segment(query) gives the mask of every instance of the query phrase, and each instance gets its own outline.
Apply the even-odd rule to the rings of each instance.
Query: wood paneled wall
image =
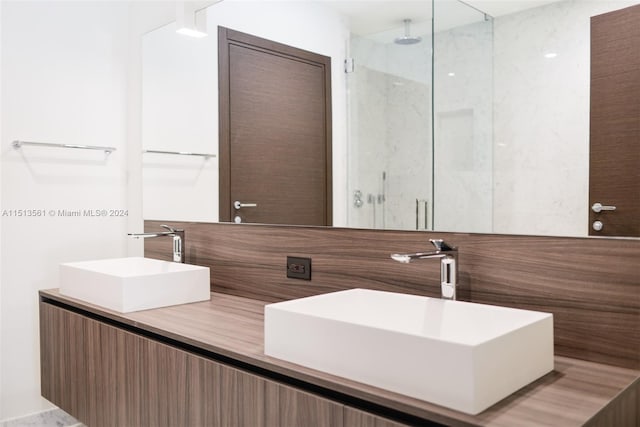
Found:
[[[439,297],[439,261],[425,260],[403,265],[390,259],[390,253],[430,250],[429,238],[441,238],[459,248],[459,300],[550,312],[554,314],[555,354],[640,370],[640,240],[620,239],[577,238],[371,230],[255,225],[188,223],[171,221],[145,221],[145,231],[158,231],[164,222],[186,230],[187,262],[211,267],[211,290],[268,301],[279,301],[357,287]],[[312,257],[312,281],[306,281],[286,278],[286,255]],[[146,239],[144,256],[171,260],[171,239]]]

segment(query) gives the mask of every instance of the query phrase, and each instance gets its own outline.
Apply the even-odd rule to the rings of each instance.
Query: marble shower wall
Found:
[[[356,66],[355,72],[349,75],[350,125],[350,194],[357,190],[362,192],[363,205],[359,208],[350,207],[349,226],[371,228],[416,229],[416,200],[431,200],[431,140],[430,41],[424,41],[416,45],[400,46],[392,42],[382,43],[363,38],[353,38],[351,47]],[[421,203],[419,226],[424,230],[425,212]]]
[[[494,19],[494,156],[493,233],[577,236],[586,236],[588,231],[589,122],[590,64],[590,17],[632,5],[638,1],[616,0],[607,1],[585,0],[567,0]]]
[[[350,191],[361,190],[364,204],[359,208],[350,208],[350,225],[357,227],[397,229],[431,229],[432,219],[437,230],[452,230],[490,232],[492,215],[492,146],[492,21],[483,21],[435,34],[435,74],[432,82],[431,57],[431,35],[422,35],[422,43],[401,47],[391,41],[384,43],[364,38],[353,38],[351,55],[355,58],[356,71],[349,76],[350,120]],[[431,87],[435,87],[435,130],[435,148],[432,142]],[[437,160],[435,167],[435,195],[432,191],[432,156],[434,152]]]
[[[440,231],[481,232],[492,232],[492,164],[493,114],[492,96],[493,84],[493,22],[480,16],[478,22],[436,33],[434,49],[434,175],[434,229]]]
[[[386,157],[385,220],[385,228],[402,229],[431,229],[427,224],[432,215],[426,212],[430,209],[431,191],[431,163],[432,151],[430,101],[431,95],[430,86],[424,83],[396,76],[387,76],[386,82],[389,119],[386,131]],[[425,212],[424,203],[428,206]]]
[[[376,228],[378,222],[375,214],[380,210],[375,199],[381,192],[381,179],[385,166],[385,158],[380,154],[386,152],[384,136],[386,124],[386,95],[384,89],[384,74],[362,66],[357,66],[355,73],[349,76],[350,92],[349,96],[352,103],[350,110],[350,138],[349,173],[350,195],[359,190],[362,205],[358,207],[351,205],[349,211],[349,225],[357,227]]]
[[[638,0],[566,0],[489,20],[480,17],[475,23],[435,33],[433,84],[431,80],[430,35],[423,36],[422,43],[411,46],[378,43],[365,39],[355,39],[351,50],[359,70],[349,78],[351,100],[361,95],[357,112],[351,112],[352,127],[351,170],[359,170],[359,176],[350,175],[350,191],[362,188],[365,204],[361,209],[350,208],[349,226],[377,228],[415,229],[415,200],[425,198],[434,209],[434,230],[443,231],[480,232],[512,234],[586,236],[588,228],[590,17],[636,4]],[[432,85],[434,100],[433,124],[435,161],[434,194],[431,198],[431,153],[423,148],[431,145],[432,120],[429,102],[418,101],[418,97],[429,97]],[[381,206],[375,199],[367,205],[366,195],[386,194],[386,202]],[[386,182],[382,183],[382,171],[386,171]]]

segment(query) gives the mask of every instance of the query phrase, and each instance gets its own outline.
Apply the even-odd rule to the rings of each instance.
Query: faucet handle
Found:
[[[429,241],[434,245],[437,250],[441,252],[455,251],[458,249],[455,247],[453,247],[448,244],[442,239],[430,239]]]

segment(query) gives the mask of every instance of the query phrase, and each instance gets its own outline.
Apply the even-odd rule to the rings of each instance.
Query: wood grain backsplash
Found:
[[[210,267],[212,291],[269,301],[279,301],[357,287],[440,297],[439,261],[423,260],[406,265],[390,260],[390,253],[430,250],[429,238],[441,238],[459,248],[459,300],[550,312],[554,314],[555,354],[640,370],[640,240],[620,239],[577,238],[371,230],[282,226],[193,223],[170,221],[145,221],[145,231],[158,231],[164,222],[186,230],[187,262]],[[312,281],[286,279],[286,255],[312,257]],[[144,256],[171,260],[171,239],[146,239]]]

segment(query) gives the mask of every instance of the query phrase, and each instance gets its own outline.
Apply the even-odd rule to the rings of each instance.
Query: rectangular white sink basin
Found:
[[[59,273],[61,294],[124,313],[167,306],[206,300],[210,300],[210,281],[209,268],[192,265],[138,257],[129,257],[60,264]]]
[[[265,305],[265,354],[294,363],[475,415],[531,382],[553,370],[553,316],[547,313],[363,289],[343,291]]]

